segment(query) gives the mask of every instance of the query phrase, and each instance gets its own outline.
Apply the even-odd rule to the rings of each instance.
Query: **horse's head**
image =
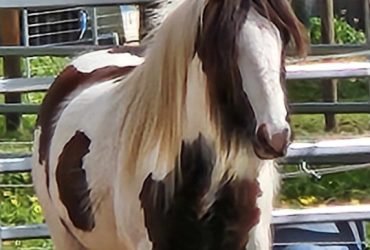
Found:
[[[302,33],[302,26],[295,16],[287,0],[209,0],[205,6],[201,20],[196,45],[196,51],[202,63],[203,70],[207,77],[208,87],[210,91],[212,117],[218,121],[226,137],[239,139],[246,138],[251,142],[258,157],[262,159],[271,159],[285,155],[291,137],[285,91],[285,70],[284,63],[286,46],[292,37],[298,52],[303,52],[305,44]]]

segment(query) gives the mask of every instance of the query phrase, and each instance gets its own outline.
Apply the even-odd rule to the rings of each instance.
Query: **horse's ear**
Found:
[[[300,21],[297,17],[292,8],[290,1],[286,0],[268,0],[269,4],[277,15],[277,17],[272,17],[273,21],[278,28],[283,32],[283,38],[285,43],[289,43],[292,39],[296,52],[300,55],[305,55],[307,51],[309,42],[308,33],[304,25]]]

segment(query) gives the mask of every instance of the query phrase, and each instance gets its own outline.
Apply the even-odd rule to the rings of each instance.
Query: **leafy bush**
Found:
[[[348,24],[344,18],[337,18],[334,20],[335,38],[335,42],[338,44],[351,44],[366,43],[366,38],[365,33],[361,31],[358,31]],[[310,18],[311,31],[310,31],[311,43],[316,44],[321,43],[321,19],[317,17]]]
[[[311,81],[313,80],[300,80],[298,81],[291,81],[288,85],[289,100],[296,102],[301,102],[322,101],[321,87],[319,80]],[[343,79],[338,81],[338,101],[365,101],[369,99],[368,83],[367,79],[361,78],[363,79]],[[339,44],[358,44],[366,42],[366,37],[364,32],[356,30],[347,23],[345,19],[340,18],[334,20],[335,36],[335,41]],[[311,43],[316,44],[321,43],[321,18],[314,17],[310,19],[311,29],[310,31]]]
[[[62,57],[57,57],[45,56],[43,57],[38,57],[34,59],[31,59],[31,75],[34,76],[54,76],[58,74],[64,67],[69,60],[68,58]]]

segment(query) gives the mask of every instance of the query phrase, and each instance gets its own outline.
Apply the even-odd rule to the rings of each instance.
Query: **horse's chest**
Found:
[[[254,181],[225,178],[218,186],[212,202],[205,199],[210,191],[211,181],[215,155],[202,137],[200,137],[191,144],[183,144],[179,161],[181,165],[176,167],[174,171],[167,175],[165,179],[160,181],[153,180],[150,174],[144,182],[140,196],[141,203],[144,211],[145,223],[150,239],[153,244],[153,250],[209,250],[216,250],[220,249],[235,250],[245,249],[248,239],[248,233],[253,226],[257,224],[260,212],[256,205],[257,198],[260,193],[258,183]]]

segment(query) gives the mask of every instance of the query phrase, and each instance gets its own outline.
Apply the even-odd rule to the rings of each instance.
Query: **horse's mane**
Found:
[[[161,174],[169,173],[175,165],[176,157],[179,153],[183,136],[182,128],[184,121],[186,87],[188,66],[197,52],[195,43],[200,33],[208,31],[203,26],[207,21],[202,18],[204,7],[212,4],[217,0],[209,0],[205,3],[199,0],[183,0],[181,4],[168,15],[165,20],[155,32],[147,52],[145,62],[134,70],[125,80],[124,87],[131,86],[130,99],[123,123],[122,137],[124,148],[123,162],[128,181],[133,175],[138,174],[138,166],[146,173],[154,171]],[[298,52],[304,52],[305,43],[301,25],[286,0],[224,0],[222,5],[211,14],[221,16],[225,13],[232,13],[232,9],[237,9],[246,2],[251,6],[255,7],[259,13],[271,20],[280,29],[285,45],[292,39]],[[235,50],[229,50],[224,47],[216,47],[223,44],[215,41],[212,49],[208,53],[220,53],[222,59],[236,61],[234,56]],[[226,39],[230,36],[234,36],[234,41],[237,34],[225,31],[219,38]],[[149,162],[145,157],[155,149],[157,150],[156,157]],[[216,18],[209,24],[217,28],[220,18]],[[232,95],[241,95],[235,92],[240,89],[230,87]],[[199,43],[210,42],[206,40]],[[228,89],[225,85],[223,89]],[[235,28],[234,32],[238,32]]]
[[[253,0],[254,5],[259,13],[272,21],[277,27],[281,31],[283,41],[285,46],[292,41],[295,49],[298,55],[303,56],[307,51],[308,37],[304,26],[299,20],[296,16],[288,0]]]
[[[152,38],[153,40],[147,48],[145,62],[131,73],[122,86],[133,83],[132,97],[129,104],[123,126],[123,136],[124,143],[128,148],[124,149],[124,168],[128,168],[129,174],[134,174],[137,166],[151,170],[159,168],[165,172],[174,166],[168,166],[169,161],[175,163],[175,157],[178,155],[182,137],[183,114],[185,101],[187,74],[188,66],[193,57],[195,40],[202,3],[198,0],[188,0],[170,13]],[[159,158],[149,162],[143,162],[142,158],[158,146]],[[166,166],[159,164],[167,162]]]

